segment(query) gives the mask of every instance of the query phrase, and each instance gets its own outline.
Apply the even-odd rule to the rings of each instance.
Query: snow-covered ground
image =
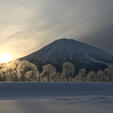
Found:
[[[113,83],[16,83],[12,82],[14,83],[0,83],[0,113],[113,113],[113,108],[112,110],[113,102]]]

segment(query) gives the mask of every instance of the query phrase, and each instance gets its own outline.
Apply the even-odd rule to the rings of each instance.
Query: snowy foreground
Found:
[[[0,113],[113,113],[113,108],[112,110],[113,102],[113,83],[17,83],[11,82],[13,83],[0,83]]]

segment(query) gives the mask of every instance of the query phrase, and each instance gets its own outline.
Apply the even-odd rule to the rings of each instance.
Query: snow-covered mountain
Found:
[[[70,61],[75,64],[76,68],[78,69],[84,67],[86,67],[88,69],[93,69],[93,68],[97,69],[102,68],[113,63],[113,56],[101,50],[89,45],[72,39],[64,39],[66,38],[57,40],[50,44],[44,47],[38,51],[35,52],[25,57],[21,58],[22,59],[28,60],[36,64],[39,68],[45,64],[46,64],[50,63],[54,65],[58,68],[60,68],[63,62],[68,61]]]

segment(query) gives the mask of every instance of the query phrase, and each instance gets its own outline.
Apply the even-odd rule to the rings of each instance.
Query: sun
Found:
[[[11,54],[9,53],[8,53],[4,52],[6,53],[1,53],[0,56],[0,63],[5,63],[13,60],[13,58]]]

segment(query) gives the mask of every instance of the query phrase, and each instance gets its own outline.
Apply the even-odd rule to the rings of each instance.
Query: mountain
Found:
[[[40,70],[42,66],[46,64],[52,64],[56,66],[57,70],[61,71],[61,67],[64,62],[67,61],[71,61],[75,66],[75,67],[77,70],[84,67],[89,70],[94,70],[103,69],[107,66],[113,63],[113,56],[97,48],[81,42],[71,39],[67,39],[63,38],[65,39],[60,39],[55,41],[39,50],[29,55],[19,59],[23,60],[27,60],[31,62],[36,64]]]

